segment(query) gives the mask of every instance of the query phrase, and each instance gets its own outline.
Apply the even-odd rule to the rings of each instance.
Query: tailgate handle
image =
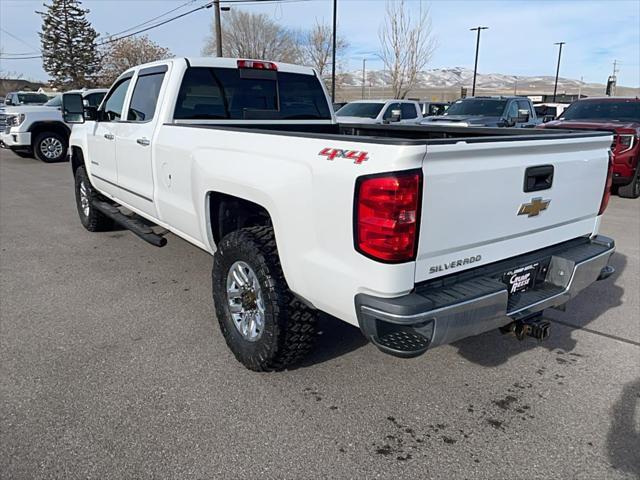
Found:
[[[528,167],[525,172],[524,185],[524,192],[532,192],[550,189],[552,185],[553,181],[554,168],[553,165],[542,165],[538,166]]]

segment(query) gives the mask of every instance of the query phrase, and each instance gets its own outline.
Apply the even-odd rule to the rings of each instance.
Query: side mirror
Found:
[[[518,116],[516,120],[516,123],[525,123],[529,121],[530,115],[529,110],[525,109],[522,109],[518,110]]]
[[[82,95],[77,93],[65,93],[62,97],[62,106],[63,120],[67,123],[75,124],[78,123],[84,123],[85,119],[84,112],[84,105]]]
[[[391,112],[390,122],[399,122],[401,119],[401,110],[399,109],[393,109]]]

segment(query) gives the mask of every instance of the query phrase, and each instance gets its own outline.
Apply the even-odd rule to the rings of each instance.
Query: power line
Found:
[[[5,29],[1,27],[0,26],[0,31],[4,32],[7,35],[21,43],[26,46],[36,49],[36,51],[28,52],[28,54],[36,53],[37,49],[37,48],[18,37]]]
[[[164,25],[201,10],[209,8],[213,5],[214,1],[208,1],[207,3],[183,13],[136,31],[114,38],[111,35],[108,39],[98,43],[98,46],[109,44],[156,28]],[[286,3],[313,1],[315,0],[221,0],[221,3],[232,4],[250,4],[248,3],[259,4]],[[0,59],[7,60],[17,60],[41,58],[42,55],[31,56],[9,57],[0,56]],[[165,12],[165,14],[159,15],[156,19],[165,16],[171,12]],[[174,11],[190,3],[190,1],[173,10]],[[155,19],[151,19],[139,25],[147,24]],[[123,31],[124,32],[136,27],[132,27]],[[5,33],[9,34],[4,28]]]
[[[111,34],[110,37],[120,35],[128,32],[134,29],[148,25],[148,24],[180,9],[188,5],[196,2],[198,0],[189,0],[181,5],[148,20],[139,24],[133,26],[121,31]]]

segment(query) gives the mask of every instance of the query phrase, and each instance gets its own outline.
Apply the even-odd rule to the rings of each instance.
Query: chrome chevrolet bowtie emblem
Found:
[[[540,197],[536,198],[533,198],[530,203],[525,203],[520,206],[518,213],[518,215],[526,215],[529,217],[537,216],[543,211],[547,209],[549,204],[551,200],[544,200]]]

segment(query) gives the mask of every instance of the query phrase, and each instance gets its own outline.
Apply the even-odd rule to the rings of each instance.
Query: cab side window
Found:
[[[125,98],[131,79],[131,77],[123,80],[112,88],[103,106],[105,121],[120,121]]]
[[[387,120],[391,119],[393,110],[401,110],[401,104],[399,103],[393,103],[388,105],[383,116],[383,120]]]
[[[530,118],[532,116],[531,107],[529,102],[525,100],[518,100],[518,109],[521,110],[526,110],[529,114]]]
[[[103,92],[99,92],[101,93],[93,93],[85,96],[84,99],[87,105],[91,107],[95,107],[97,108],[100,104],[105,95]]]
[[[406,119],[413,119],[417,118],[417,114],[416,107],[412,104],[407,103],[403,103],[402,105],[401,103],[401,119],[405,120]]]
[[[511,120],[515,120],[518,116],[518,106],[516,101],[512,101],[509,105],[507,113],[507,118]]]
[[[139,76],[136,82],[131,99],[127,116],[127,120],[131,121],[142,122],[150,121],[154,116],[160,90],[165,74],[162,72]]]

